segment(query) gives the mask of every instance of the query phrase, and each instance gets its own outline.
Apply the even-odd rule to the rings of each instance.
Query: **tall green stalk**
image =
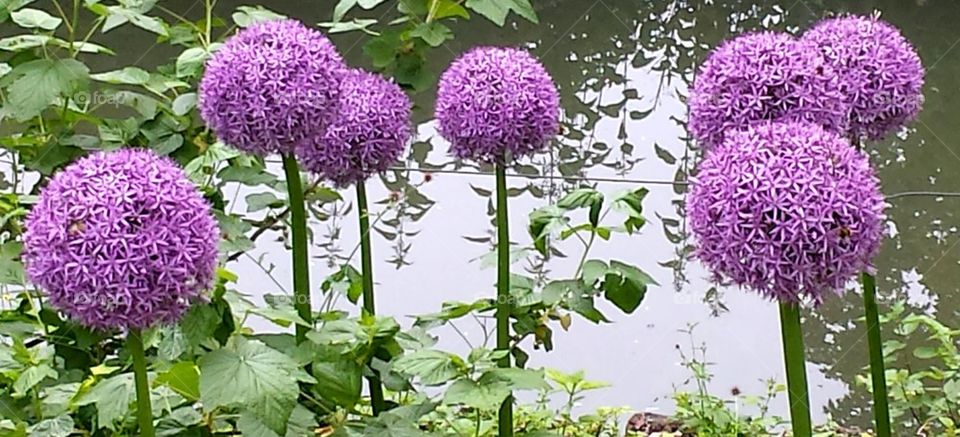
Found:
[[[153,437],[155,434],[153,424],[153,420],[149,387],[148,384],[146,362],[144,348],[140,330],[132,329],[128,332],[127,339],[128,349],[133,359],[133,364],[137,402],[137,414],[139,422],[139,436],[144,437]]]
[[[375,307],[371,244],[370,239],[369,211],[364,181],[358,181],[356,185],[360,239],[361,244],[363,303],[364,312],[372,316],[376,315]],[[377,371],[373,370],[372,375],[368,378],[372,409],[375,416],[386,409],[381,379]]]
[[[878,306],[876,299],[876,286],[875,279],[871,274],[864,272],[861,276],[867,328],[871,375],[874,403],[873,408],[877,437],[891,437],[891,431],[883,354]]]
[[[309,284],[309,267],[306,216],[304,200],[304,194],[298,165],[295,157],[291,154],[284,154],[282,157],[287,187],[291,221],[293,282],[293,288],[294,306],[299,316],[309,324],[312,324],[312,311]],[[295,330],[297,343],[301,342],[305,339],[308,328],[297,323]]]
[[[787,380],[788,399],[790,404],[791,422],[794,437],[812,437],[812,429],[809,402],[805,355],[802,333],[799,305],[790,303],[780,303],[780,319]]]
[[[510,359],[510,315],[511,311],[510,284],[510,241],[508,225],[507,193],[505,167],[501,164],[496,164],[496,187],[497,205],[496,209],[498,274],[497,285],[496,325],[497,329],[497,350],[505,352],[504,357],[497,362],[499,367],[507,368],[511,366]],[[513,396],[508,396],[499,410],[498,432],[500,437],[513,437]]]

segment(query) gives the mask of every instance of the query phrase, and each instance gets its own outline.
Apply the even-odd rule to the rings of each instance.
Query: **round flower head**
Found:
[[[451,153],[457,157],[487,163],[504,162],[542,151],[559,132],[559,95],[555,84],[541,63],[524,50],[498,47],[480,47],[469,51],[453,62],[443,74],[440,80],[436,104],[436,114],[441,135],[451,143]]]
[[[80,159],[55,175],[41,193],[39,200],[27,218],[23,255],[29,279],[46,293],[52,305],[83,325],[99,329],[146,328],[156,323],[175,322],[211,283],[217,263],[219,232],[208,204],[175,163],[146,150],[124,149],[110,153],[99,153]]]
[[[208,61],[200,87],[200,114],[207,124],[222,141],[241,150],[260,155],[275,153],[292,153],[297,145],[319,138],[336,115],[336,103],[340,77],[345,68],[341,57],[332,44],[322,33],[308,28],[293,19],[258,23],[242,30],[226,41]]]
[[[342,187],[364,180],[373,174],[384,171],[398,160],[411,136],[412,131],[410,118],[412,103],[400,87],[378,75],[355,69],[346,73],[341,82],[339,102],[340,112],[319,142],[307,143],[298,147],[297,154],[304,168],[320,174]]]
[[[916,117],[923,103],[922,89],[924,78],[924,70],[918,55],[912,46],[894,26],[875,18],[856,16],[846,16],[821,21],[803,35],[803,39],[819,47],[826,61],[833,66],[839,77],[841,89],[845,95],[850,109],[850,123],[848,133],[851,137],[877,140],[897,130]]]
[[[743,35],[722,44],[711,53],[699,68],[689,98],[689,128],[692,135],[707,149],[721,143],[725,132],[731,129],[741,129],[759,121],[809,121],[839,132],[845,129],[847,108],[833,72],[815,47],[799,41],[789,34],[765,31]]]
[[[688,199],[688,214],[697,243],[696,256],[719,277],[727,277],[737,284],[751,288],[768,297],[794,303],[805,296],[820,304],[827,291],[840,291],[851,276],[869,267],[882,239],[884,199],[879,191],[878,180],[865,154],[850,146],[844,138],[817,125],[803,122],[763,122],[744,130],[730,132],[722,144],[710,150],[700,166]]]

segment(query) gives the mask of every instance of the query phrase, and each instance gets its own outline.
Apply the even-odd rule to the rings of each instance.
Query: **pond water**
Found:
[[[555,332],[553,352],[532,354],[529,366],[547,366],[566,371],[588,370],[588,376],[613,385],[588,397],[583,407],[626,405],[637,410],[671,411],[670,393],[687,379],[676,347],[690,348],[691,338],[681,331],[695,323],[694,342],[705,343],[714,378],[710,388],[724,396],[735,386],[745,393],[761,393],[766,378],[784,379],[776,304],[735,288],[714,287],[702,266],[681,256],[688,244],[681,207],[685,175],[695,166],[698,152],[685,136],[685,97],[695,68],[710,47],[741,31],[768,28],[798,32],[828,13],[879,11],[915,44],[926,67],[925,106],[919,120],[898,135],[869,148],[887,194],[920,191],[960,191],[960,151],[956,115],[960,109],[960,33],[955,30],[960,4],[952,0],[866,1],[787,0],[782,2],[594,0],[535,0],[542,25],[518,22],[499,29],[478,17],[453,29],[457,39],[432,52],[431,69],[439,71],[462,50],[481,44],[527,45],[546,65],[559,84],[569,126],[550,154],[534,159],[518,170],[552,177],[512,177],[509,184],[519,192],[510,205],[513,242],[528,246],[526,214],[575,186],[593,183],[606,194],[643,185],[651,191],[644,204],[648,223],[639,236],[619,236],[596,247],[591,257],[620,260],[640,266],[663,284],[650,289],[641,307],[629,317],[603,306],[613,323],[601,326],[576,318],[569,332]],[[401,208],[376,203],[373,214],[383,213],[373,242],[379,311],[409,322],[407,315],[437,311],[443,301],[469,301],[494,294],[495,271],[477,260],[489,252],[492,228],[490,200],[485,191],[493,189],[493,176],[436,172],[428,184],[419,170],[390,175],[390,183],[371,182],[372,197],[386,200],[392,191],[403,191]],[[960,298],[960,197],[902,196],[890,199],[888,234],[876,267],[883,301],[906,299],[911,306],[957,327]],[[868,393],[854,381],[867,364],[866,340],[857,285],[850,284],[850,292],[806,313],[804,324],[815,421],[831,415],[853,426],[869,421]],[[358,239],[351,192],[346,192],[332,219],[314,222],[313,289],[352,251]],[[250,258],[242,258],[228,268],[241,273],[240,290],[257,296],[289,289],[288,257],[276,235],[265,234]],[[417,96],[418,141],[404,165],[415,168],[477,172],[477,168],[453,164],[431,121],[433,91]],[[131,55],[144,67],[166,62],[177,53],[155,47],[135,29],[120,29],[105,36],[124,64]],[[328,20],[335,0],[303,2],[271,2],[266,6],[310,24]],[[456,324],[464,337],[443,330],[441,346],[460,351],[484,341],[483,329],[471,320]],[[554,257],[542,267],[532,260],[518,261],[515,270],[547,270],[555,278],[573,275],[574,257]],[[354,65],[364,65],[359,35],[341,35],[334,40]],[[203,6],[191,0],[166,0],[166,7],[196,18]],[[217,6],[224,17],[244,1],[221,0]],[[273,265],[274,282],[253,260],[263,255],[263,266]],[[576,255],[580,249],[572,242],[559,250]],[[772,408],[786,416],[783,396]],[[364,12],[377,19],[388,9]],[[258,327],[277,330],[263,321]]]

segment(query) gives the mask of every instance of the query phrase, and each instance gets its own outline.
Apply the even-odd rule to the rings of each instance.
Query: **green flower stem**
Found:
[[[127,344],[131,355],[133,359],[133,365],[135,380],[137,403],[137,410],[140,428],[138,435],[142,437],[153,437],[155,434],[153,424],[153,420],[149,387],[148,384],[146,362],[144,348],[140,330],[131,329],[127,336]]]
[[[497,234],[497,252],[498,268],[496,313],[497,329],[497,350],[507,353],[498,362],[499,367],[507,368],[511,366],[510,359],[510,315],[511,311],[510,290],[510,242],[508,224],[507,193],[505,167],[503,164],[496,164],[496,187],[497,203],[496,212]],[[500,437],[513,437],[513,425],[512,396],[508,396],[502,405],[499,411],[498,433]]]
[[[791,303],[780,303],[781,328],[787,379],[788,400],[790,404],[791,421],[794,437],[812,437],[812,429],[809,402],[805,355],[803,341],[799,305]]]
[[[286,180],[291,221],[293,281],[294,293],[294,306],[299,316],[309,324],[312,324],[312,311],[309,284],[309,266],[306,217],[303,189],[298,165],[295,157],[291,154],[284,154],[282,157]],[[308,328],[297,323],[296,328],[296,337],[297,343],[301,343],[305,338]]]
[[[861,276],[863,288],[863,293],[867,327],[870,359],[871,377],[874,403],[873,408],[877,437],[890,437],[891,433],[884,363],[878,306],[876,299],[876,284],[875,279],[871,274],[864,272]]]
[[[376,315],[375,307],[371,244],[370,239],[369,211],[364,181],[358,181],[356,185],[361,250],[363,301],[364,312],[372,316]],[[383,390],[380,377],[377,371],[373,370],[372,376],[368,377],[372,409],[375,416],[386,409]]]

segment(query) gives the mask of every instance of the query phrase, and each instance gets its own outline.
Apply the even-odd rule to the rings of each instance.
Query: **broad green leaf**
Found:
[[[193,77],[197,75],[201,69],[209,54],[205,49],[198,47],[192,47],[183,51],[177,58],[175,64],[177,78]]]
[[[466,365],[460,357],[446,352],[430,349],[424,349],[402,356],[393,362],[393,367],[395,371],[420,378],[422,385],[439,385],[458,377],[466,372]]]
[[[94,404],[97,410],[97,427],[116,430],[116,422],[128,413],[130,405],[135,400],[134,373],[124,373],[102,380],[95,385],[76,402],[78,406]]]
[[[196,107],[197,99],[197,94],[193,92],[182,94],[176,97],[172,104],[171,108],[174,114],[178,116],[182,116],[187,114]]]
[[[98,81],[115,84],[141,85],[147,83],[150,79],[150,74],[141,68],[129,66],[122,69],[90,75],[91,78]]]
[[[191,361],[185,361],[174,364],[171,368],[164,372],[157,375],[155,382],[160,384],[164,384],[185,398],[191,401],[197,401],[200,397],[199,378],[200,376],[198,367]]]
[[[466,7],[482,15],[501,27],[505,26],[507,14],[511,11],[534,23],[539,23],[536,13],[529,0],[467,0],[465,4]]]
[[[362,437],[425,437],[430,435],[420,429],[415,421],[399,416],[390,411],[373,420],[363,431]]]
[[[0,23],[4,23],[10,16],[11,12],[15,11],[33,2],[35,0],[0,0]]]
[[[334,22],[340,22],[349,10],[358,4],[358,0],[339,0],[337,4],[334,9],[332,20]]]
[[[552,205],[536,209],[529,214],[529,220],[528,231],[534,242],[535,249],[543,255],[547,255],[547,239],[552,234],[566,228],[569,218],[564,216],[564,210],[556,206]]]
[[[208,353],[200,359],[200,388],[201,400],[206,411],[210,411],[219,406],[236,406],[250,413],[273,431],[281,435],[285,433],[288,419],[296,404],[299,391],[297,381],[294,376],[297,370],[297,365],[290,357],[270,348],[261,342],[240,337],[233,337],[226,347]]]
[[[11,19],[18,25],[22,27],[32,29],[36,28],[50,31],[54,30],[62,24],[62,19],[54,17],[43,11],[30,8],[25,8],[12,12],[10,15]]]
[[[298,403],[291,414],[286,433],[283,437],[299,437],[316,435],[315,431],[318,425],[313,413]],[[258,419],[249,413],[245,412],[240,415],[237,425],[242,435],[246,437],[278,437],[283,436],[269,429]]]
[[[232,14],[232,18],[235,24],[239,27],[244,28],[257,23],[261,22],[278,20],[286,18],[285,16],[272,11],[261,6],[257,5],[258,6],[238,6],[237,11]]]
[[[254,186],[273,183],[277,181],[277,176],[272,174],[257,166],[252,167],[248,166],[230,165],[221,170],[218,175],[222,181],[229,182],[239,182],[245,185]]]
[[[403,43],[400,36],[401,32],[389,30],[383,32],[381,35],[371,38],[364,44],[363,49],[364,53],[370,58],[374,66],[379,69],[385,68],[394,62]]]
[[[416,37],[420,38],[425,42],[434,47],[437,47],[443,44],[446,40],[453,39],[453,33],[448,27],[438,22],[434,21],[429,23],[421,23],[408,34],[412,37]]]
[[[573,279],[575,280],[558,280],[552,281],[545,285],[542,294],[542,300],[544,305],[551,306],[563,301],[572,295],[579,295],[585,292],[582,281]]]
[[[27,392],[45,379],[56,379],[58,375],[57,371],[45,364],[30,367],[23,371],[15,381],[12,386],[15,396],[25,396]]]
[[[68,49],[72,46],[68,41],[47,35],[17,35],[0,39],[0,50],[9,51],[19,51],[48,45]],[[73,48],[82,53],[97,53],[114,54],[113,51],[105,47],[89,42],[75,42]]]
[[[483,383],[482,384],[469,379],[460,379],[451,384],[444,395],[443,403],[449,405],[463,405],[485,411],[492,411],[497,409],[510,394],[511,391],[508,384],[502,381],[495,381]]]
[[[315,386],[317,392],[321,397],[346,410],[351,410],[360,399],[362,388],[362,367],[349,357],[333,353],[320,357],[313,362],[312,369],[313,375],[317,382]]]
[[[24,271],[24,267],[20,258],[22,250],[22,243],[15,241],[9,241],[0,245],[0,284],[17,285],[23,285],[26,281],[26,277]],[[0,371],[4,368],[4,354],[0,351]]]
[[[74,420],[68,415],[63,415],[52,418],[43,420],[27,428],[31,435],[49,437],[66,437],[72,434],[74,427]]]
[[[572,191],[557,201],[557,207],[568,210],[585,207],[588,207],[603,200],[603,194],[592,188],[580,188]]]
[[[170,437],[188,435],[187,429],[200,423],[204,417],[192,406],[185,406],[176,409],[158,420],[156,427],[156,433],[158,437]]]
[[[349,21],[333,22],[326,22],[320,23],[317,25],[328,29],[328,33],[341,33],[359,30],[371,35],[378,35],[378,33],[369,29],[370,26],[378,23],[378,19],[361,19],[357,18]]]
[[[514,368],[497,368],[486,371],[479,380],[480,385],[499,381],[507,383],[508,387],[515,390],[547,390],[551,388],[545,378],[545,374],[543,369],[538,370]]]
[[[8,88],[8,103],[15,114],[15,119],[22,122],[30,119],[38,115],[49,105],[55,102],[57,98],[70,96],[84,89],[88,82],[89,76],[87,67],[82,63],[73,59],[39,59],[19,65],[7,75],[16,78]]]
[[[471,18],[468,12],[458,1],[450,0],[433,0],[433,18],[436,20],[456,16],[467,19]]]
[[[191,346],[195,347],[202,343],[213,335],[216,330],[221,319],[221,315],[212,304],[198,304],[191,307],[181,320],[179,324],[188,341]]]
[[[246,196],[247,212],[254,212],[269,208],[276,208],[284,205],[284,201],[280,199],[272,192],[261,192],[259,193],[252,193]]]
[[[610,261],[610,267],[605,274],[603,286],[606,298],[625,313],[630,314],[638,307],[644,298],[648,285],[659,285],[650,276],[638,268],[618,261]]]

